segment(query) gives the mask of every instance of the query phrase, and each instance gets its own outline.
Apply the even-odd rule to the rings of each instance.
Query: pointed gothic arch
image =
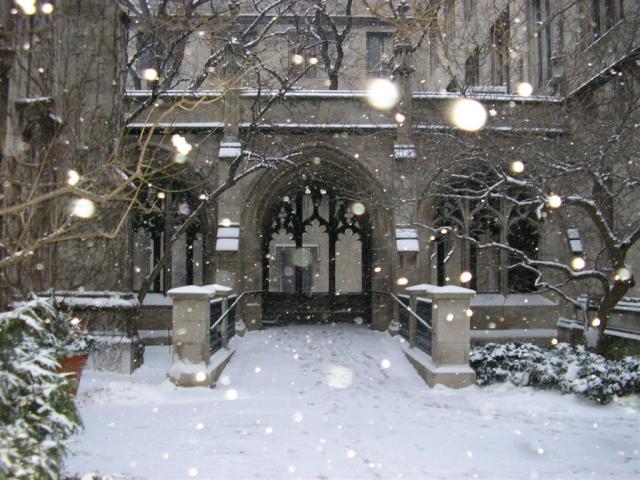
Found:
[[[391,272],[393,237],[383,233],[392,231],[393,222],[382,188],[364,166],[350,154],[330,145],[315,143],[301,146],[297,151],[294,164],[267,172],[256,179],[248,196],[248,204],[242,215],[240,249],[251,254],[241,256],[241,289],[265,289],[271,298],[280,302],[283,317],[295,308],[295,303],[287,305],[286,294],[297,296],[300,321],[322,321],[329,318],[350,321],[361,317],[365,320],[371,318],[371,289],[390,289],[388,275],[373,275],[371,264],[386,262],[385,272]],[[296,261],[294,254],[313,258],[312,265],[304,267],[290,265]],[[268,323],[269,315],[263,297],[262,320]],[[364,212],[360,215],[352,209],[355,203],[363,204]],[[281,275],[288,266],[290,278],[283,280]],[[354,263],[346,267],[341,257]]]

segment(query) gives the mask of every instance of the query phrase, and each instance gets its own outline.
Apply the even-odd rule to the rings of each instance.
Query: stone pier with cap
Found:
[[[470,300],[475,294],[474,290],[456,286],[438,286],[427,284],[421,284],[406,288],[407,293],[411,296],[411,304],[415,308],[417,297],[424,297],[431,300],[432,347],[430,356],[414,348],[405,348],[405,353],[424,380],[431,386],[439,384],[454,388],[461,388],[474,384],[476,377],[474,370],[469,366],[470,342],[470,318],[472,314],[470,307]]]

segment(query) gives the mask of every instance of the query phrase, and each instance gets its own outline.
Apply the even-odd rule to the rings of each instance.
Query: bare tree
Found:
[[[344,59],[345,51],[345,44],[350,34],[353,21],[353,16],[352,12],[353,4],[353,0],[346,0],[344,7],[344,14],[338,17],[327,10],[327,2],[323,0],[315,0],[310,7],[308,23],[314,38],[319,44],[320,48],[320,57],[322,61],[323,67],[329,79],[329,89],[333,90],[337,90],[339,86],[339,78]]]
[[[164,94],[184,84],[194,92],[209,79],[227,95],[237,95],[240,79],[248,76],[258,92],[250,113],[256,123],[305,73],[290,76],[276,70],[262,57],[263,45],[285,34],[281,24],[295,2],[282,0],[257,3],[248,23],[240,14],[239,2],[230,2],[228,6],[206,0],[165,0],[157,2],[120,0],[116,3],[88,2],[80,8],[70,1],[60,3],[53,15],[3,12],[4,44],[11,49],[10,73],[20,94],[7,113],[19,137],[4,136],[4,151],[13,154],[3,158],[3,194],[0,216],[2,227],[0,270],[3,278],[2,305],[6,305],[14,294],[53,286],[71,288],[101,283],[100,276],[110,274],[106,265],[121,262],[132,213],[152,210],[157,207],[147,201],[147,187],[161,173],[174,169],[176,155],[184,163],[189,149],[161,159],[153,145],[169,142],[177,133],[156,128],[163,120],[183,108],[194,108],[198,105],[186,99],[164,99]],[[211,205],[219,194],[245,176],[277,164],[278,159],[245,147],[231,163],[227,177],[203,197],[195,210],[171,238],[160,261],[145,281],[141,299],[169,257],[174,241],[203,209]],[[191,42],[206,35],[209,54],[199,65],[185,65],[186,52]],[[123,101],[127,82],[141,88],[146,81],[149,90],[127,104]],[[86,26],[93,17],[102,19],[101,35],[91,36]],[[137,120],[146,125],[141,134],[132,138],[128,125]],[[205,185],[198,179],[188,188],[201,192]],[[214,164],[203,176],[205,182],[217,170]],[[73,269],[71,262],[82,263]],[[98,246],[100,254],[91,254]]]
[[[604,331],[616,305],[635,284],[634,267],[630,262],[631,253],[640,239],[640,222],[636,212],[640,196],[639,141],[636,133],[640,101],[639,85],[633,61],[618,66],[610,79],[610,91],[604,96],[597,91],[583,94],[568,101],[560,111],[567,124],[565,134],[550,136],[531,135],[525,139],[512,138],[508,141],[488,135],[449,136],[458,145],[455,161],[439,170],[432,193],[435,203],[466,201],[473,205],[474,215],[480,223],[490,207],[501,205],[508,210],[523,209],[536,216],[548,238],[554,239],[550,248],[524,247],[522,242],[508,242],[497,237],[483,238],[475,232],[463,231],[455,224],[433,223],[425,226],[438,235],[457,237],[481,250],[503,251],[511,258],[510,269],[526,269],[534,280],[537,292],[553,291],[585,314],[588,307],[596,307],[598,317],[586,320],[598,331],[596,350],[603,353],[607,349]]]

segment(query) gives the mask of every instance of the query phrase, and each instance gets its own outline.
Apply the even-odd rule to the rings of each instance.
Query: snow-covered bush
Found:
[[[15,310],[0,314],[0,478],[31,479],[50,479],[59,478],[59,472],[66,450],[63,442],[82,426],[65,376],[55,371],[59,366],[55,359],[56,349],[59,343],[52,331],[51,324],[61,319],[50,303],[40,299],[36,299],[19,306]]]
[[[543,388],[557,388],[566,393],[576,393],[605,404],[617,396],[640,392],[640,357],[627,357],[621,360],[608,360],[601,356],[588,351],[584,346],[573,347],[567,344],[559,344],[553,348],[545,349],[532,344],[524,344],[516,342],[507,344],[490,344],[474,348],[469,361],[476,372],[478,386],[508,381],[520,386],[533,386]]]

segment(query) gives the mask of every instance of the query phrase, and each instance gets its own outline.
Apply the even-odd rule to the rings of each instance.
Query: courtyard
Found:
[[[637,478],[640,473],[640,409],[637,396],[627,397],[604,407],[574,396],[505,384],[482,388],[474,386],[458,390],[442,387],[428,388],[404,356],[398,338],[360,326],[341,324],[334,325],[281,327],[249,332],[237,345],[237,350],[215,388],[177,388],[165,377],[171,362],[169,346],[146,347],[145,364],[131,375],[85,371],[77,398],[86,430],[70,440],[71,454],[66,463],[66,475],[81,477],[91,472],[117,479],[242,478],[327,478],[536,479]]]

